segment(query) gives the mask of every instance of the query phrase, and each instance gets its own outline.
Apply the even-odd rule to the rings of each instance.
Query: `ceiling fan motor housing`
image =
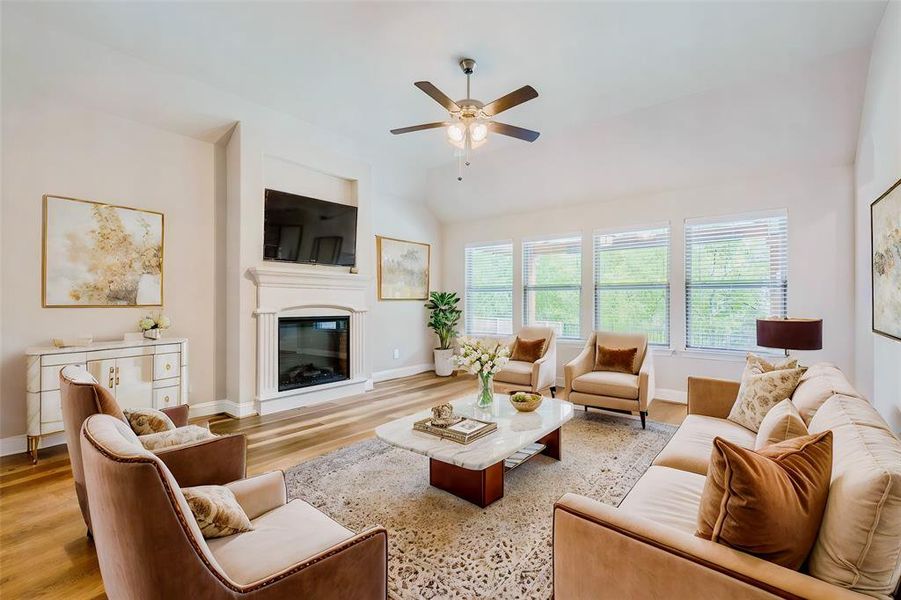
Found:
[[[467,75],[471,75],[474,71],[476,64],[475,60],[470,58],[462,58],[459,63],[461,70]]]

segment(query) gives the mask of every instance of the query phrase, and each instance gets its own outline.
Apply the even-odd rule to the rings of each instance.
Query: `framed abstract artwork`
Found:
[[[415,242],[380,236],[376,236],[378,268],[378,300],[424,300],[428,299],[429,285],[430,244]]]
[[[901,342],[901,180],[899,180],[870,205],[871,227],[871,244],[872,302],[872,331]]]
[[[163,273],[164,217],[163,213],[59,196],[43,195],[43,208],[42,305],[46,307],[128,307],[159,306],[163,305]]]

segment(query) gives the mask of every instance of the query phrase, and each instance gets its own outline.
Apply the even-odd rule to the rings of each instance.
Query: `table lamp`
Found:
[[[783,349],[787,357],[789,350],[818,350],[822,348],[822,319],[794,318],[783,318],[772,317],[768,318],[757,319],[756,334],[757,346]]]

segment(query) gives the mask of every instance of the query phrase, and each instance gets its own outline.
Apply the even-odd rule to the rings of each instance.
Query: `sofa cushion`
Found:
[[[593,367],[593,371],[610,371],[637,374],[633,369],[635,362],[635,358],[638,352],[638,348],[610,348],[602,345],[598,345],[595,354],[595,363]]]
[[[531,379],[533,363],[521,361],[509,360],[501,371],[494,375],[494,379],[501,382],[518,384],[527,386],[531,385]]]
[[[800,569],[816,540],[829,492],[832,458],[832,432],[826,431],[820,434],[799,437],[764,448],[757,452],[736,446],[721,439],[714,439],[714,449],[698,512],[698,536],[750,554],[790,569]]]
[[[790,399],[785,399],[777,404],[767,413],[762,422],[757,433],[754,449],[758,450],[764,447],[801,436],[808,435],[808,429]]]
[[[697,515],[705,480],[705,476],[660,466],[652,466],[644,474],[621,502],[619,509],[680,530],[690,535],[695,533],[697,526]]]
[[[204,537],[208,539],[224,537],[252,530],[253,527],[247,515],[237,500],[232,490],[226,487],[217,485],[206,485],[182,488],[182,492]]]
[[[310,505],[300,500],[294,500],[251,521],[254,530],[227,537],[207,541],[208,547],[218,563],[229,577],[238,584],[245,585],[255,582],[289,567],[352,537],[353,533]]]
[[[511,353],[511,360],[533,363],[538,360],[543,356],[548,341],[544,338],[532,340],[517,337],[513,345]]]
[[[771,408],[784,399],[791,397],[803,372],[801,368],[780,369],[764,372],[757,367],[751,367],[743,374],[737,398],[728,416],[729,419],[756,432],[765,415]]]
[[[145,449],[152,451],[157,451],[162,449],[200,441],[212,438],[217,437],[206,428],[193,425],[189,425],[175,429],[146,435],[138,436],[139,441]]]
[[[152,434],[175,429],[176,427],[168,415],[158,410],[150,408],[141,408],[139,409],[125,409],[123,412],[131,428],[138,436]]]
[[[819,535],[809,560],[809,574],[827,582],[878,597],[889,597],[898,584],[901,562],[901,444],[875,409],[862,399],[837,394],[824,403],[816,412],[809,425],[810,432],[833,431],[834,447],[831,489]]]
[[[837,394],[861,398],[863,397],[855,390],[840,369],[830,363],[818,363],[809,367],[801,378],[791,398],[805,423],[809,424],[816,412],[828,399]]]
[[[688,415],[667,445],[654,460],[654,465],[669,467],[702,475],[706,475],[710,459],[714,437],[720,437],[745,448],[753,448],[756,440],[755,433],[740,425],[724,419],[700,415]]]
[[[602,396],[608,396],[633,400],[637,400],[639,396],[639,377],[630,373],[625,373],[605,371],[592,371],[575,378],[571,384],[574,391]]]

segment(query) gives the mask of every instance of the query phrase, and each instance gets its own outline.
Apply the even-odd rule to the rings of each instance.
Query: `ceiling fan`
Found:
[[[477,62],[470,58],[464,58],[458,63],[466,77],[466,98],[454,101],[431,83],[427,81],[414,82],[414,85],[444,107],[449,113],[448,120],[395,129],[390,132],[395,135],[430,129],[445,128],[448,141],[457,149],[457,155],[460,161],[460,172],[457,179],[462,181],[462,164],[469,165],[469,154],[471,150],[484,144],[488,137],[489,131],[533,143],[539,136],[539,132],[495,121],[493,118],[500,113],[537,97],[538,93],[533,87],[526,85],[487,104],[470,97],[470,77],[474,71]]]

